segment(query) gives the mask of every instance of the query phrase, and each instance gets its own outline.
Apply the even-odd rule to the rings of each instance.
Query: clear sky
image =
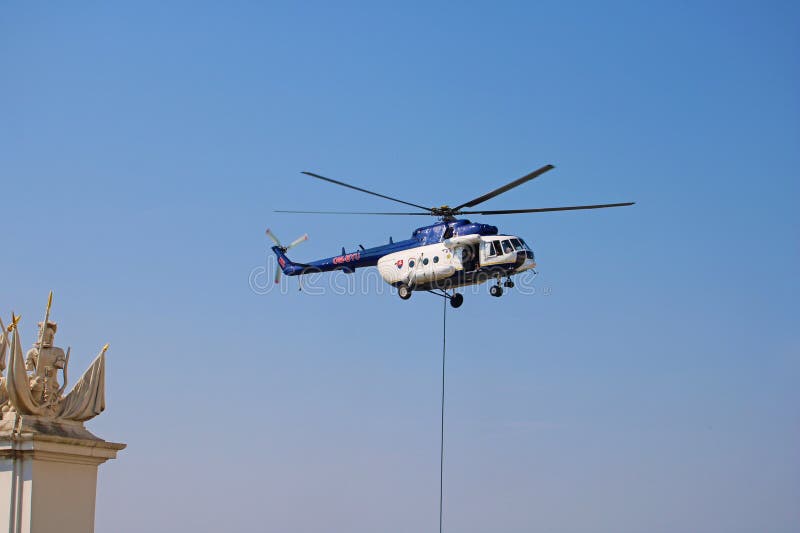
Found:
[[[800,11],[793,2],[549,3],[380,3],[138,2],[4,3],[0,7],[0,184],[3,252],[0,267],[0,313],[21,312],[24,341],[32,344],[49,289],[54,289],[59,345],[72,345],[73,381],[108,341],[107,412],[88,426],[103,438],[130,444],[117,460],[100,468],[97,532],[183,531],[404,532],[437,530],[441,299],[422,293],[405,302],[357,277],[355,294],[305,294],[295,288],[261,294],[250,287],[250,273],[274,266],[263,231],[268,226],[287,241],[307,231],[311,239],[289,254],[299,262],[405,237],[427,219],[277,215],[273,209],[393,210],[390,203],[299,175],[312,170],[425,205],[459,204],[549,162],[557,169],[484,205],[488,208],[517,208],[635,200],[637,206],[612,210],[481,218],[534,244],[540,269],[535,294],[467,294],[463,308],[450,312],[445,478],[445,530],[462,532],[785,533],[800,531],[800,339],[797,320],[800,138]]]

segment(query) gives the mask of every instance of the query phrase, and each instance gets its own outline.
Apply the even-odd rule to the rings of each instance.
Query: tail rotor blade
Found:
[[[276,264],[276,272],[274,280],[275,285],[280,283],[281,275],[281,271],[280,266]]]
[[[288,245],[286,249],[288,250],[291,249],[297,245],[308,240],[308,234],[304,234],[304,235],[298,238]]]
[[[277,246],[281,246],[281,244],[279,240],[272,232],[269,228],[267,229],[266,229],[265,233]]]

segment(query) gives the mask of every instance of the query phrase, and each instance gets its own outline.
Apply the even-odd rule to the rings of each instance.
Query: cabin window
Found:
[[[502,241],[503,254],[507,254],[512,253],[514,250],[513,245],[512,247],[511,241],[506,239]]]
[[[410,268],[413,268],[415,265],[415,261],[413,259],[409,259],[408,264]]]
[[[428,258],[424,258],[422,261],[423,265],[427,265],[429,262]]]
[[[439,258],[438,256],[434,256],[433,261],[434,263],[438,263],[439,262]]]
[[[502,251],[500,241],[492,241],[492,245],[494,250],[494,254],[491,255],[502,255]]]

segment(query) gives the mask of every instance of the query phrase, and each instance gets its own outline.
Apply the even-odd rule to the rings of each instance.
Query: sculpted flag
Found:
[[[72,390],[61,402],[59,418],[83,422],[90,419],[101,413],[105,408],[104,388],[105,360],[105,349],[103,349]]]
[[[29,379],[26,371],[21,349],[18,328],[14,328],[14,332],[12,341],[10,363],[8,369],[8,377],[6,381],[8,396],[12,405],[17,412],[24,415],[42,415],[47,414],[48,410],[46,406],[39,406],[34,399],[29,386]]]

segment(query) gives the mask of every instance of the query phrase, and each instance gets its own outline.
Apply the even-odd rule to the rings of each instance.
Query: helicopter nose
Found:
[[[517,272],[521,272],[535,268],[537,266],[535,261],[533,257],[533,253],[529,251],[524,252],[519,252],[518,263],[516,269]]]

